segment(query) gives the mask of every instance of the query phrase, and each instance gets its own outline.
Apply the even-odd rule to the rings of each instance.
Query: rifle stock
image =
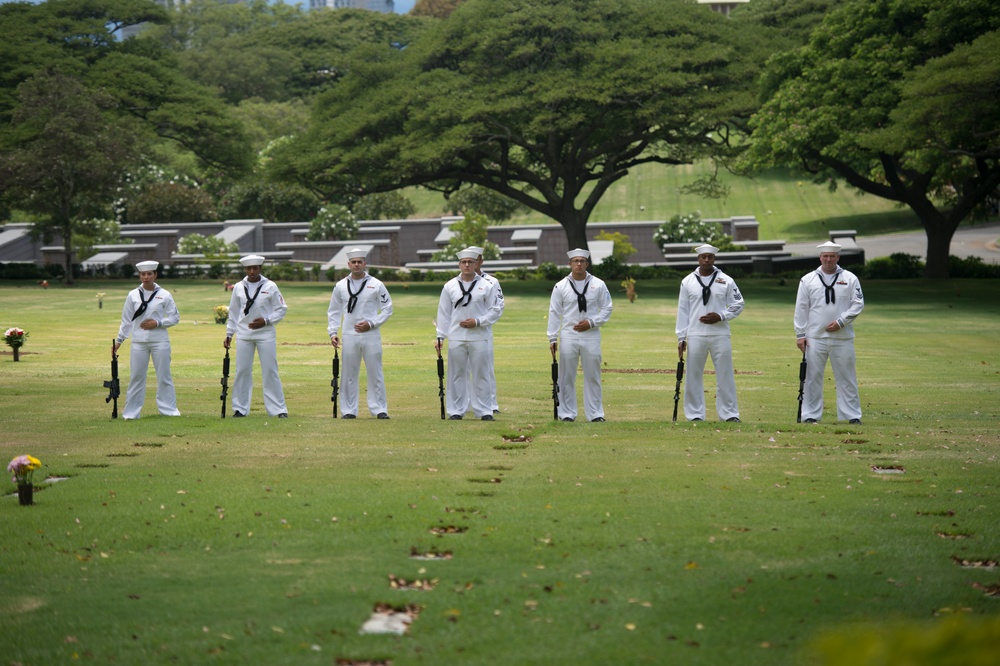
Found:
[[[445,396],[444,373],[444,363],[440,348],[441,338],[438,338],[437,359],[437,371],[439,382],[440,417],[442,420],[446,419]]]
[[[678,414],[678,408],[680,400],[681,387],[684,373],[684,361],[682,356],[677,364],[676,373],[676,377],[673,414],[672,421],[676,423]]]
[[[553,416],[554,420],[558,420],[559,394],[559,383],[558,385],[559,369],[558,362],[556,358],[556,352],[552,350],[552,359],[553,359],[551,367],[552,389],[553,411]]]
[[[332,362],[332,379],[331,383],[332,391],[331,400],[333,404],[333,418],[337,419],[339,386],[339,371],[340,367],[339,352],[337,348],[335,348],[335,355]]]
[[[802,409],[804,397],[804,387],[807,370],[806,353],[804,348],[799,370],[799,388],[797,400],[798,400],[798,406],[796,422],[801,424],[802,416]]]
[[[112,345],[111,379],[103,382],[104,388],[109,388],[109,393],[106,399],[106,403],[113,401],[113,405],[112,418],[117,420],[118,414],[117,402],[120,395],[120,386],[118,370],[118,357],[115,351],[115,344],[116,340],[113,340]]]
[[[222,371],[222,376],[220,381],[222,388],[220,399],[222,403],[221,408],[221,418],[226,418],[227,401],[228,391],[229,390],[228,381],[230,373],[230,358],[229,351],[227,348],[223,362]]]

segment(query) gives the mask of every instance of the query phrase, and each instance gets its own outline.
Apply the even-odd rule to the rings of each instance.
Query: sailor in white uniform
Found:
[[[274,282],[261,275],[261,267],[266,258],[258,255],[249,255],[239,259],[246,272],[246,277],[234,286],[229,307],[224,348],[230,349],[232,338],[236,336],[236,368],[232,398],[233,418],[243,417],[248,414],[251,401],[253,379],[252,375],[253,361],[255,351],[260,362],[265,411],[269,416],[283,418],[288,416],[282,385],[278,372],[276,349],[276,326],[286,315],[287,307],[277,286]]]
[[[503,308],[497,294],[496,284],[490,279],[479,277],[476,272],[478,251],[468,248],[458,253],[460,274],[445,283],[441,293],[436,321],[436,350],[441,351],[443,339],[448,339],[447,411],[451,420],[461,420],[470,407],[477,418],[486,421],[494,420],[492,405],[489,353],[490,328],[502,316]]]
[[[548,317],[547,334],[551,351],[559,353],[559,399],[558,416],[563,421],[574,421],[578,414],[575,384],[578,366],[582,366],[584,379],[584,411],[587,421],[604,423],[601,376],[601,327],[609,321],[613,305],[609,290],[604,282],[588,272],[590,251],[582,249],[567,251],[571,273],[555,285],[552,292]]]
[[[167,416],[180,416],[170,367],[171,349],[167,329],[179,322],[180,316],[171,293],[156,284],[158,261],[144,261],[136,264],[142,286],[129,292],[123,308],[120,328],[114,346],[115,353],[124,341],[131,335],[130,376],[122,418],[128,420],[140,418],[146,391],[146,377],[150,359],[152,359],[157,380],[156,403],[160,414]]]
[[[489,341],[489,365],[488,376],[491,381],[491,403],[494,414],[500,413],[497,394],[497,385],[495,373],[495,364],[494,341],[493,329],[490,326]],[[482,270],[483,258],[483,248],[476,246],[468,248],[478,253],[476,270],[478,275],[483,278],[491,280],[495,283],[502,313],[505,305],[503,292],[499,282],[494,276],[486,273]]]
[[[336,284],[332,292],[328,312],[328,332],[333,347],[343,350],[343,379],[340,388],[342,418],[355,419],[358,411],[360,369],[363,358],[367,375],[367,403],[370,413],[380,419],[389,419],[382,363],[382,349],[380,329],[392,314],[392,300],[384,284],[366,272],[367,251],[356,247],[346,252],[351,273]]]
[[[735,382],[729,321],[739,316],[744,307],[744,300],[734,280],[715,266],[715,259],[719,249],[708,243],[695,248],[698,258],[699,267],[683,279],[680,286],[676,327],[679,355],[682,359],[686,348],[688,355],[688,373],[684,396],[684,412],[687,419],[693,421],[703,421],[706,416],[704,385],[704,371],[707,358],[710,354],[716,375],[716,410],[720,421],[740,422]]]
[[[823,379],[828,358],[835,378],[838,420],[861,425],[862,414],[856,376],[853,322],[864,310],[864,297],[857,275],[840,267],[838,263],[842,246],[831,241],[818,245],[821,267],[803,276],[799,283],[794,314],[794,324],[797,348],[805,353],[807,367],[802,406],[802,421],[806,423],[820,422],[823,410]]]

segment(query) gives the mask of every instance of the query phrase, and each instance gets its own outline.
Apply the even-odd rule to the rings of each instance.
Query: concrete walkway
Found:
[[[981,258],[987,263],[1000,263],[1000,249],[997,245],[997,241],[1000,237],[1000,221],[974,226],[960,226],[953,237],[950,248],[950,254],[962,258],[977,256]],[[883,235],[858,237],[856,246],[865,250],[866,261],[900,252],[921,257],[926,260],[927,237],[924,231]],[[806,256],[817,253],[816,246],[829,239],[822,238],[813,242],[785,244],[785,249],[793,254]],[[841,241],[845,248],[851,247],[851,240]]]

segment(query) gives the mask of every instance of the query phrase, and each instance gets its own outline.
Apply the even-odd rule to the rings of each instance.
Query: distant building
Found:
[[[384,13],[394,13],[394,0],[309,0],[309,9],[313,10],[325,8],[336,9],[362,9]]]
[[[697,0],[698,4],[707,5],[714,11],[722,14],[728,16],[733,9],[739,5],[748,3],[751,0]]]

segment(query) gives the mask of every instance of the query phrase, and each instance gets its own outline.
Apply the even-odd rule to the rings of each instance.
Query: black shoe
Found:
[[[390,418],[388,414],[384,412],[377,414],[377,419],[383,420],[387,420]]]
[[[343,414],[341,418],[344,419],[355,419],[357,415],[353,414]]]
[[[603,417],[597,417],[591,420],[593,421],[590,422],[604,422],[607,420]]]
[[[488,414],[481,417],[482,422],[483,421],[493,421],[495,420],[493,416],[490,414]]]
[[[574,422],[574,419],[569,417],[565,417],[561,419],[564,422]]]
[[[698,418],[691,419],[691,422],[701,422],[705,419],[699,418]]]
[[[277,415],[277,418],[282,419],[286,419],[288,418],[288,414],[286,413],[281,413]]]
[[[449,420],[462,420],[463,416],[458,414],[454,414],[454,415],[449,416]]]
[[[850,419],[849,424],[862,425],[862,423],[861,419],[854,418],[856,419]]]
[[[815,419],[809,418],[803,420],[803,423],[812,424],[816,424],[819,422]]]
[[[741,420],[737,417],[734,416],[727,419],[727,422],[736,423],[741,423]]]
[[[246,416],[245,414],[237,411],[233,413],[232,418],[242,418]]]
[[[498,409],[494,409],[493,412],[494,415],[500,414],[500,410],[497,408]]]

